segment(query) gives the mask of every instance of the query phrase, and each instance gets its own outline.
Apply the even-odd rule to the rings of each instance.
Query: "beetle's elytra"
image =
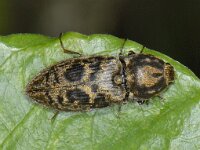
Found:
[[[105,56],[81,57],[73,59],[69,59],[58,63],[42,71],[28,84],[26,89],[27,95],[39,103],[43,104],[46,106],[54,108],[58,110],[67,111],[75,111],[88,110],[92,108],[99,108],[108,106],[112,103],[124,103],[131,100],[142,102],[158,94],[170,84],[174,81],[174,68],[168,63],[166,63],[162,60],[152,55],[139,53],[141,54],[130,53],[128,56],[119,55],[119,57]],[[69,53],[73,53],[72,51],[64,50]],[[61,46],[63,46],[61,40]]]

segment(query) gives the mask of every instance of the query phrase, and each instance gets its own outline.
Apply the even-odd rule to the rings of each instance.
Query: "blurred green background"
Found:
[[[12,0],[0,0],[0,35],[6,35],[16,33],[37,33],[46,35],[56,37],[62,32],[74,31],[86,34],[100,33],[111,34],[123,38],[127,38],[138,42],[145,45],[147,47],[162,52],[179,61],[188,67],[200,77],[200,7],[200,0],[178,0],[174,1],[154,0],[80,0]]]

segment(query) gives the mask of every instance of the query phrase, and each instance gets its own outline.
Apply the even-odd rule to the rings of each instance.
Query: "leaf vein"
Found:
[[[29,111],[21,120],[10,132],[7,136],[8,137],[5,137],[3,142],[1,144],[2,148],[4,144],[8,141],[18,128],[24,124],[29,117],[34,111],[35,106],[33,106]]]

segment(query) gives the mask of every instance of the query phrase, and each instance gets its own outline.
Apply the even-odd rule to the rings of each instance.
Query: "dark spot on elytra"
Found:
[[[67,69],[64,74],[65,78],[70,81],[72,82],[81,80],[82,77],[84,73],[84,67],[80,64],[74,64],[70,67],[72,68]]]
[[[94,107],[105,107],[109,105],[109,103],[110,102],[106,101],[106,98],[104,94],[98,93],[100,94],[97,94],[94,100]]]
[[[63,101],[63,97],[58,95],[58,97],[57,95],[58,103],[62,105]]]
[[[83,91],[79,89],[73,89],[75,90],[67,91],[66,95],[67,93],[67,97],[70,103],[72,103],[76,101],[79,101],[79,103],[88,103],[90,98],[88,94]]]
[[[89,68],[94,72],[90,74],[90,80],[93,81],[96,79],[96,75],[101,68],[100,67],[102,60],[102,58],[101,57],[97,57],[93,60],[95,61],[90,63],[92,64],[89,64]]]

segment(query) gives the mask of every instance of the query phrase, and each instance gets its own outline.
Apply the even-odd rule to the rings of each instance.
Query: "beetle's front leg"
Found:
[[[81,53],[69,50],[64,48],[64,46],[61,38],[62,38],[63,33],[60,33],[59,38],[60,44],[62,48],[64,53],[72,54],[76,54],[80,56],[83,55]]]

